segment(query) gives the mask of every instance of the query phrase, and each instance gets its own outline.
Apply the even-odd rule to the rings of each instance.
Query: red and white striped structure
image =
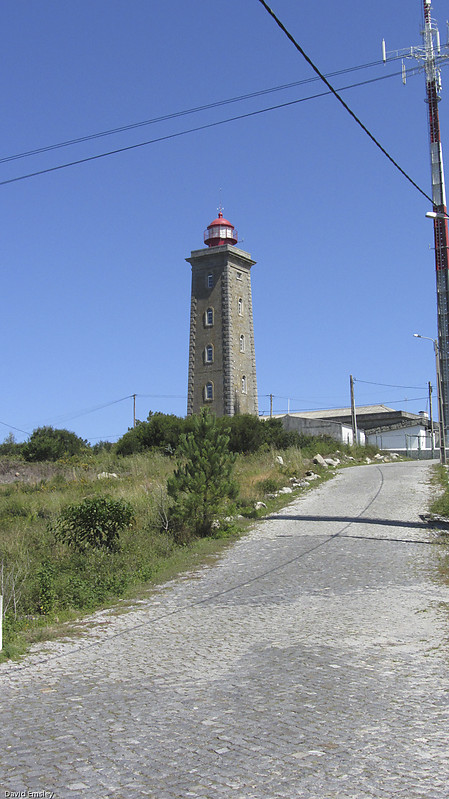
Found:
[[[437,377],[438,383],[440,428],[446,430],[449,419],[449,281],[448,277],[449,259],[449,248],[448,221],[438,106],[441,96],[441,82],[440,63],[449,59],[449,43],[441,47],[438,28],[431,16],[431,0],[423,0],[423,46],[395,52],[394,57],[400,56],[416,58],[423,65],[426,79],[426,100],[428,108],[433,211],[430,215],[434,220],[435,261],[436,270],[438,347],[436,351],[437,359]],[[383,42],[383,53],[384,61],[388,60]]]
[[[445,431],[449,420],[449,282],[448,278],[449,258],[448,244],[449,240],[445,186],[438,106],[441,90],[441,81],[439,63],[441,50],[438,29],[431,17],[431,0],[423,0],[424,10],[424,28],[422,33],[424,42],[424,64],[426,79],[426,99],[428,107],[431,167],[432,195],[434,218],[434,231],[437,301],[438,346],[441,383],[442,407],[438,409]]]

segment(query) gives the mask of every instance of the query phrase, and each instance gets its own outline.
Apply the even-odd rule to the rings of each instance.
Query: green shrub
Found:
[[[229,448],[231,452],[245,454],[257,452],[261,447],[274,447],[278,449],[285,449],[291,446],[300,446],[301,440],[310,440],[306,437],[301,437],[296,431],[288,432],[284,430],[281,419],[272,419],[261,420],[257,416],[249,414],[239,414],[232,417],[220,417],[217,421],[217,425],[229,436]],[[136,427],[129,430],[115,445],[115,452],[123,456],[143,452],[147,450],[156,449],[167,454],[172,454],[177,451],[182,435],[186,435],[193,431],[194,423],[194,417],[181,418],[176,416],[159,413],[150,413],[146,422],[139,422]]]
[[[123,456],[138,453],[147,450],[157,450],[169,455],[173,454],[177,449],[181,435],[193,431],[193,417],[182,418],[172,414],[154,413],[150,412],[147,422],[138,422],[136,427],[129,430],[115,445],[115,452]]]
[[[80,503],[70,505],[63,509],[51,527],[57,539],[67,544],[75,550],[82,552],[89,548],[104,549],[110,552],[117,551],[119,547],[119,532],[131,524],[134,518],[134,513],[131,505],[123,500],[115,500],[107,496],[100,496],[85,499]]]
[[[48,561],[44,561],[37,573],[38,591],[38,607],[40,612],[44,614],[50,613],[54,608],[56,597],[55,584],[55,567]]]
[[[11,431],[0,446],[0,456],[21,456],[23,444],[17,443],[14,436]]]
[[[78,454],[88,446],[88,442],[82,439],[72,432],[65,429],[55,429],[50,426],[45,426],[34,430],[29,440],[22,447],[22,452],[24,459],[31,462],[44,461],[55,461],[61,458]]]

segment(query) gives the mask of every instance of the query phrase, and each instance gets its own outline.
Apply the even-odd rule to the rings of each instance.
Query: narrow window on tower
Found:
[[[207,401],[212,401],[214,397],[214,387],[212,382],[209,382],[205,385],[204,390],[204,400]]]
[[[213,363],[214,358],[214,354],[213,345],[210,344],[206,346],[204,353],[204,357],[205,363]]]
[[[245,337],[242,333],[240,336],[240,352],[243,353],[245,352]]]
[[[241,281],[242,279],[242,274],[241,272],[237,272],[237,276],[236,274],[237,280]]]
[[[213,326],[214,322],[214,312],[213,308],[208,308],[205,313],[204,318],[204,322],[205,326],[209,327]]]
[[[213,288],[214,283],[213,278],[213,274],[211,273],[210,272],[207,276],[207,288]]]
[[[242,376],[241,383],[241,389],[243,394],[246,394],[247,392],[247,383],[246,376]]]
[[[241,317],[243,314],[243,300],[244,299],[240,298],[238,300],[238,313]]]

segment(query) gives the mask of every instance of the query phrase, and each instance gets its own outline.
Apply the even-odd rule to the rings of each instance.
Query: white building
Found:
[[[356,406],[358,444],[374,444],[382,450],[393,451],[412,457],[432,458],[439,444],[436,424],[433,437],[430,428],[430,422],[426,413],[413,414],[408,412],[393,409],[383,405]],[[342,443],[353,444],[353,434],[350,408],[338,409],[298,412],[275,416],[282,419],[285,430],[295,430],[306,435],[327,435]],[[435,445],[432,447],[432,436]]]

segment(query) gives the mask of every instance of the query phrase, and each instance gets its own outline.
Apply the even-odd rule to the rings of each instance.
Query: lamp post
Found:
[[[440,455],[440,463],[444,465],[446,464],[446,457],[445,424],[443,408],[442,391],[440,364],[440,356],[438,344],[438,340],[417,333],[413,333],[414,337],[428,340],[433,343],[436,363],[437,389],[439,420]]]

